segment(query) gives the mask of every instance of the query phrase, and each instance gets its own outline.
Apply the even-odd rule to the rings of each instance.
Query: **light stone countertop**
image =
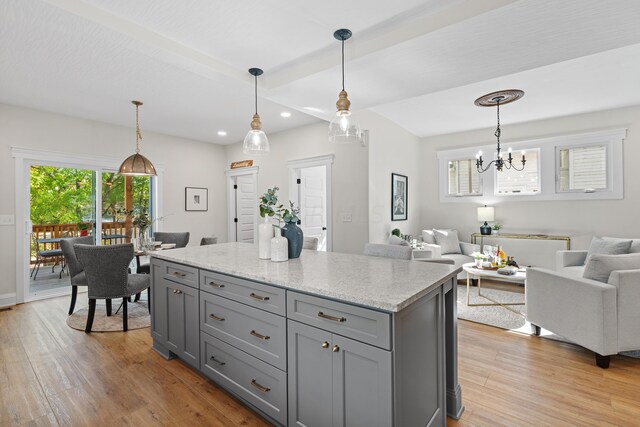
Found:
[[[432,287],[446,279],[456,276],[462,270],[451,265],[400,260],[341,253],[303,250],[300,258],[281,262],[259,259],[257,245],[244,243],[225,243],[150,252],[152,257],[278,286],[291,290],[298,291],[392,312],[400,311],[430,291]]]

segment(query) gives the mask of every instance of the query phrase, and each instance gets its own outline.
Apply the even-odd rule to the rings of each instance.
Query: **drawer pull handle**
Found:
[[[266,336],[258,333],[254,330],[253,330],[249,333],[252,335],[262,340],[269,340],[270,338],[270,336]]]
[[[334,345],[332,349],[332,351],[336,353],[340,351],[340,347],[338,345]]]
[[[210,285],[216,288],[223,288],[226,286],[223,284],[218,284],[212,281],[213,282],[209,282],[209,286]]]
[[[325,341],[321,344],[322,348],[326,348],[325,349],[329,347],[329,343],[326,341]]]
[[[256,389],[257,389],[263,392],[269,392],[271,389],[267,387],[265,387],[256,382],[256,380],[252,378],[251,383]]]
[[[318,311],[318,316],[324,319],[342,323],[342,322],[346,322],[347,319],[344,317],[338,317],[325,314],[324,313],[320,311],[319,313]]]
[[[270,298],[267,296],[261,296],[254,293],[251,293],[250,296],[251,297],[257,300],[264,301],[268,301]]]
[[[186,274],[185,273],[181,273],[176,271],[176,272],[171,273],[175,276],[180,277],[186,277]]]
[[[225,318],[219,317],[213,314],[210,314],[209,317],[217,321],[225,321]]]
[[[180,294],[183,292],[180,290],[173,289],[172,292],[175,294]]]
[[[226,362],[222,362],[217,360],[215,357],[216,356],[211,356],[210,359],[212,361],[217,364],[217,365],[222,366],[226,365]]]

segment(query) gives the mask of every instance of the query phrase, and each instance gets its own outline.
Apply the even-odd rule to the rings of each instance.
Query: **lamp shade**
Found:
[[[486,206],[482,207],[478,207],[477,210],[477,217],[478,221],[494,221],[494,207],[489,207]]]
[[[137,176],[156,176],[157,174],[154,165],[145,157],[139,153],[135,153],[124,160],[119,169],[118,173],[122,175]]]

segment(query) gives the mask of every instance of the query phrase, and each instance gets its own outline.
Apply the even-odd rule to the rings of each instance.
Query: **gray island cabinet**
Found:
[[[256,246],[241,242],[153,252],[152,257],[152,326],[153,348],[166,358],[178,357],[233,394],[277,425],[320,427],[377,426],[381,427],[446,426],[446,415],[457,419],[463,411],[457,373],[456,290],[455,279],[459,269],[448,265],[386,259],[345,254],[304,251],[300,258],[281,263],[258,259]]]

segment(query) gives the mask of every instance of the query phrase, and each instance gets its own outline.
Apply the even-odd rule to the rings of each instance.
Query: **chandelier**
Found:
[[[524,96],[524,91],[515,89],[509,89],[490,93],[477,98],[474,103],[476,106],[489,107],[497,106],[497,127],[494,134],[497,140],[496,158],[483,167],[482,150],[476,156],[476,166],[479,173],[485,172],[494,164],[497,171],[501,171],[504,169],[513,169],[519,172],[523,170],[526,162],[525,153],[523,152],[520,162],[522,166],[519,168],[513,163],[514,159],[512,153],[512,149],[508,148],[508,155],[507,160],[503,159],[503,155],[501,152],[500,138],[501,134],[500,123],[500,105],[508,104],[517,100]]]

